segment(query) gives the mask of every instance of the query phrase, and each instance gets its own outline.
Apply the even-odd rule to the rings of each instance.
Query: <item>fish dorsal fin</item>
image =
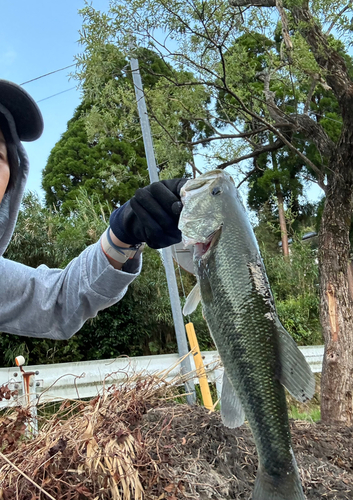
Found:
[[[285,386],[292,396],[300,402],[304,402],[312,398],[315,392],[315,379],[310,367],[301,351],[299,349],[296,343],[277,318],[275,321],[279,335],[279,352],[281,364],[281,376],[280,380],[283,386]]]
[[[244,422],[245,418],[245,414],[240,400],[238,395],[236,391],[233,387],[227,376],[225,371],[224,371],[222,387],[221,400],[221,415],[222,421],[225,426],[229,428],[233,428],[240,427]]]
[[[190,293],[187,298],[184,306],[183,311],[184,316],[186,316],[190,314],[195,311],[198,305],[201,300],[201,296],[200,287],[198,283],[197,283]]]

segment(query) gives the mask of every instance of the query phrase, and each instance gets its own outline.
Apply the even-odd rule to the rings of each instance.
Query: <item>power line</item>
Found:
[[[70,68],[74,66],[76,66],[76,64],[71,64],[71,65],[64,67],[54,71],[48,73],[35,78],[25,82],[24,82],[19,85],[24,85],[34,81],[45,77],[50,75],[64,70]]]
[[[72,87],[70,88],[55,94],[39,100],[36,102],[39,103],[46,100],[56,96],[62,94],[71,90],[75,89],[77,87]]]

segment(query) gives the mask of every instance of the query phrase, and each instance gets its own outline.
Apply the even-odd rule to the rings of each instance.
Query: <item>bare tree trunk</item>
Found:
[[[333,172],[328,178],[328,187],[319,236],[319,258],[321,305],[320,310],[321,321],[325,342],[325,352],[322,376],[322,382],[321,417],[324,422],[339,422],[349,425],[353,425],[353,300],[349,285],[349,259],[350,247],[349,236],[352,214],[353,170],[353,125],[344,129],[334,157],[330,166]]]
[[[282,189],[279,181],[275,180],[274,184],[275,184],[276,195],[278,204],[279,217],[281,236],[282,247],[283,255],[288,258],[289,252],[288,235],[285,215],[284,206],[284,201]],[[271,156],[273,168],[276,172],[278,169],[278,164],[276,155],[276,151],[271,151]],[[273,139],[271,134],[268,141],[273,145]]]
[[[348,265],[348,281],[349,291],[352,299],[353,301],[353,263],[351,260]]]
[[[288,236],[285,215],[284,206],[284,202],[283,195],[279,183],[276,183],[276,194],[278,202],[279,220],[280,224],[281,236],[283,255],[287,257],[289,256],[289,251]]]

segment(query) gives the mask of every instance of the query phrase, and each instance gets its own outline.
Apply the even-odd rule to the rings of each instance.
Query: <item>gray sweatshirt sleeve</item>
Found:
[[[124,266],[124,271],[117,270],[112,267],[103,253],[99,242],[88,247],[63,270],[59,269],[50,269],[43,264],[36,269],[0,257],[0,331],[14,334],[34,337],[58,339],[68,339],[78,331],[86,320],[96,316],[99,310],[105,309],[120,300],[126,292],[128,286],[140,272],[141,266],[141,257],[128,261]]]

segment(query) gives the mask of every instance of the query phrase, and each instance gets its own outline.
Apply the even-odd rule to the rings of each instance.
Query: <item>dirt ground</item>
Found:
[[[202,499],[250,499],[258,463],[254,443],[249,429],[246,425],[234,430],[227,429],[221,422],[219,413],[209,414],[203,407],[193,408],[182,406],[156,408],[144,415],[141,427],[141,431],[146,440],[156,432],[160,433],[158,448],[159,458],[163,460],[166,471],[171,472],[180,481],[181,493]],[[294,452],[296,456],[307,500],[322,499],[353,499],[353,428],[334,428],[323,425],[301,421],[291,421],[291,428]],[[169,492],[174,496],[179,496],[178,482],[174,481],[176,488]]]
[[[245,425],[238,429],[231,430],[223,426],[219,412],[210,413],[204,407],[172,403],[168,395],[161,397],[153,381],[137,384],[134,388],[110,389],[108,393],[87,403],[78,402],[74,410],[69,402],[64,402],[59,413],[46,421],[36,439],[28,440],[23,436],[25,413],[21,410],[11,416],[0,418],[0,500],[42,500],[50,497],[62,500],[178,500],[184,499],[217,500],[250,500],[258,464],[254,443],[249,428]],[[293,445],[306,495],[308,500],[320,499],[343,500],[353,499],[353,428],[329,427],[319,423],[298,421],[291,421]],[[27,473],[26,478],[20,471]]]

